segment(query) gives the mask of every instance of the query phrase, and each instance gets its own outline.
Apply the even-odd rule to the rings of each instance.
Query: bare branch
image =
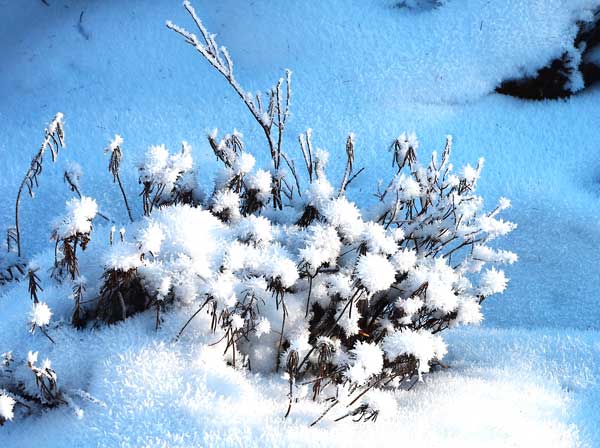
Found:
[[[51,150],[53,162],[55,161],[58,154],[59,147],[64,147],[63,114],[58,112],[45,130],[45,137],[39,150],[34,157],[28,170],[19,188],[15,204],[15,233],[17,245],[17,251],[19,258],[21,255],[21,235],[19,223],[19,209],[22,192],[26,186],[31,197],[33,197],[33,187],[38,185],[38,177],[42,172],[42,165],[44,153],[49,146]],[[53,141],[56,145],[56,148],[51,147]]]

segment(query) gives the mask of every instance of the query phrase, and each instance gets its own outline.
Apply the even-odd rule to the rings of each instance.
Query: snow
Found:
[[[569,334],[514,330],[464,330],[454,335],[450,344],[452,369],[424,377],[424,383],[396,396],[397,412],[391,420],[382,417],[374,424],[330,423],[314,428],[306,427],[320,412],[309,401],[294,405],[290,419],[281,419],[286,403],[277,397],[287,393],[287,382],[276,378],[267,380],[228,368],[220,360],[221,354],[199,344],[173,344],[169,340],[188,316],[184,311],[169,323],[164,332],[155,333],[151,316],[135,317],[126,325],[113,326],[107,331],[76,335],[83,340],[69,356],[60,355],[74,336],[68,332],[56,334],[53,368],[62,373],[62,384],[68,388],[83,374],[94,380],[89,392],[99,403],[84,405],[85,415],[80,421],[68,408],[57,409],[22,425],[12,424],[1,429],[0,437],[10,445],[12,441],[25,440],[30,444],[44,443],[51,447],[81,445],[157,445],[182,446],[210,444],[214,446],[346,446],[350,444],[389,443],[390,435],[410,437],[417,446],[526,446],[539,443],[554,447],[578,446],[586,434],[575,424],[587,419],[592,424],[589,414],[597,405],[592,399],[576,402],[586,388],[598,389],[594,386],[600,352],[592,332],[580,332]],[[50,349],[41,338],[35,343],[40,345],[40,354]]]
[[[160,251],[162,243],[165,238],[165,235],[161,227],[158,223],[150,223],[147,227],[142,230],[140,237],[140,250],[143,252],[149,252],[158,255]]]
[[[566,101],[525,102],[490,94],[500,80],[532,72],[570,47],[575,19],[585,16],[599,1],[447,1],[435,9],[395,8],[393,1],[312,6],[267,1],[244,4],[228,2],[194,2],[199,14],[233,54],[239,78],[252,89],[266,87],[286,66],[295,70],[289,145],[308,126],[314,127],[313,142],[331,151],[331,169],[344,164],[343,141],[348,130],[356,132],[356,166],[367,168],[348,189],[352,199],[368,201],[375,188],[374,182],[389,165],[388,143],[402,129],[417,130],[423,150],[439,147],[446,133],[454,134],[456,166],[484,155],[487,162],[478,188],[490,202],[505,194],[514,204],[507,217],[520,225],[502,244],[519,255],[519,262],[506,269],[511,281],[505,295],[483,302],[485,320],[482,328],[453,330],[447,337],[449,370],[424,377],[425,382],[395,396],[397,411],[389,421],[383,415],[375,424],[329,423],[306,428],[322,411],[307,401],[294,405],[290,419],[284,420],[287,380],[261,378],[226,367],[214,351],[196,341],[204,336],[198,321],[178,344],[171,341],[195,308],[185,308],[170,316],[158,333],[149,314],[94,332],[71,332],[51,322],[48,331],[56,342],[53,346],[41,333],[27,333],[30,306],[24,284],[0,296],[0,352],[12,350],[22,358],[30,349],[50,358],[65,390],[85,390],[101,404],[77,399],[85,413],[81,420],[66,406],[24,421],[9,422],[0,429],[0,445],[98,445],[333,446],[389,444],[390,434],[408,434],[415,446],[598,446],[600,352],[597,304],[600,285],[596,247],[600,247],[598,89],[592,89]],[[128,221],[118,189],[113,187],[101,149],[116,131],[125,137],[122,177],[130,199],[140,193],[133,169],[141,160],[146,147],[165,141],[169,147],[187,138],[194,143],[194,157],[208,173],[214,165],[205,136],[213,127],[243,129],[259,167],[267,167],[258,132],[232,93],[190,49],[163,28],[165,18],[188,26],[179,5],[164,1],[149,8],[141,1],[87,5],[83,21],[89,40],[76,30],[82,8],[65,1],[13,6],[11,1],[0,0],[0,8],[12,18],[4,23],[0,43],[6,63],[0,69],[1,117],[0,158],[5,169],[0,180],[2,233],[12,221],[12,205],[17,186],[43,136],[43,127],[56,111],[63,110],[69,148],[60,154],[57,166],[45,166],[35,200],[23,202],[24,246],[29,257],[47,249],[50,226],[69,194],[61,179],[68,158],[83,166],[82,192],[95,198],[120,226]],[[45,285],[40,297],[61,320],[71,313],[68,287]],[[358,218],[336,223],[350,241],[359,240],[364,231]],[[257,189],[269,195],[270,172],[255,173]],[[348,217],[353,205],[341,197],[332,204],[350,211],[334,215]],[[486,285],[496,290],[504,283],[498,270]],[[115,241],[114,250],[131,250],[134,265],[138,249]],[[458,305],[464,319],[473,319],[474,310]],[[133,214],[142,215],[136,200]],[[344,289],[344,277],[334,287]]]
[[[254,189],[258,191],[258,199],[263,202],[264,202],[269,195],[271,191],[272,177],[270,173],[262,169],[258,169],[254,174],[248,177],[249,186]]]
[[[330,224],[337,228],[338,231],[350,242],[355,241],[363,233],[363,224],[361,220],[361,215],[355,204],[349,202],[347,198],[343,197],[340,197],[328,203],[324,211],[324,214]]]

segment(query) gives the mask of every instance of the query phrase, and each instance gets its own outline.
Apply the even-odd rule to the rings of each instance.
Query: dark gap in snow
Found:
[[[82,10],[80,14],[78,23],[77,28],[78,31],[81,36],[86,40],[90,40],[90,35],[88,31],[86,29],[83,24],[83,19],[85,11],[86,10]]]
[[[600,80],[600,58],[596,57],[600,48],[600,10],[596,10],[593,20],[586,22],[578,22],[579,31],[573,43],[573,49],[564,52],[559,58],[553,60],[546,66],[537,71],[536,76],[527,76],[520,78],[505,80],[496,88],[496,92],[506,95],[520,98],[537,100],[548,99],[566,98],[595,84]]]
[[[432,10],[436,9],[442,6],[446,3],[446,0],[404,0],[400,1],[397,1],[394,5],[395,8],[406,9],[415,11],[419,12]]]

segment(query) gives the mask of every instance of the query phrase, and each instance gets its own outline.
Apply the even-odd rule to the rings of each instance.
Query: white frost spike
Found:
[[[213,211],[216,213],[227,213],[231,220],[236,221],[240,216],[239,207],[240,209],[240,198],[238,194],[230,190],[221,190],[216,193],[213,198]]]
[[[394,265],[398,271],[403,273],[407,272],[415,266],[417,259],[417,255],[415,250],[409,249],[404,249],[399,251],[393,256],[391,260]]]
[[[398,192],[399,198],[405,201],[409,201],[417,198],[421,196],[421,187],[417,181],[411,176],[407,176],[402,172],[395,180],[394,185],[394,189]]]
[[[469,183],[473,183],[477,180],[478,174],[477,170],[474,168],[469,164],[467,164],[463,169],[462,177]]]
[[[327,281],[331,294],[339,294],[343,298],[348,298],[352,293],[352,285],[350,276],[340,273],[329,276]]]
[[[60,112],[58,112],[50,124],[47,129],[48,134],[54,134],[59,126],[63,129],[63,122],[64,114]]]
[[[493,294],[502,293],[506,288],[508,280],[502,270],[496,270],[495,267],[487,270],[482,274],[481,281],[479,288],[482,295],[486,297]]]
[[[322,211],[328,223],[337,228],[341,235],[350,242],[354,242],[362,233],[365,225],[360,212],[354,203],[350,202],[343,196],[327,203],[325,208]]]
[[[345,305],[343,302],[338,305],[338,307],[336,311],[336,315],[340,316],[338,324],[342,329],[347,337],[355,336],[360,330],[358,322],[362,316],[358,310],[355,303],[351,304],[351,309],[347,310]]]
[[[13,419],[14,415],[14,410],[15,400],[11,397],[0,391],[0,419],[8,420],[9,421]]]
[[[254,157],[251,154],[244,152],[235,160],[233,167],[234,171],[239,174],[246,174],[252,171],[256,162]]]
[[[165,235],[160,225],[152,221],[147,227],[143,229],[140,236],[141,250],[143,252],[149,252],[155,255],[159,254]]]
[[[171,288],[172,282],[170,277],[164,277],[161,281],[157,293],[158,291],[158,299],[160,300],[164,300],[164,299],[169,293]]]
[[[387,255],[390,255],[394,253],[399,249],[395,239],[391,236],[387,234],[385,229],[382,225],[372,222],[367,222],[364,228],[362,238],[367,247],[370,252],[379,253]]]
[[[30,313],[30,322],[34,325],[38,327],[43,327],[49,324],[51,319],[52,313],[50,309],[46,303],[41,302],[33,304],[32,309]]]
[[[342,246],[336,230],[331,226],[324,226],[320,224],[314,224],[309,227],[307,233],[305,240],[305,247],[301,249],[299,253],[301,258],[311,267],[313,272],[320,268],[323,264],[328,263],[334,265],[339,255]]]
[[[188,143],[184,141],[180,152],[171,155],[165,145],[151,146],[146,153],[144,161],[139,168],[140,176],[140,181],[144,183],[151,183],[160,186],[161,193],[159,198],[165,198],[169,197],[177,182],[184,174],[190,172],[193,168],[193,159],[191,153],[191,147]]]
[[[376,292],[388,289],[392,284],[394,282],[396,273],[394,268],[387,258],[381,255],[371,254],[367,253],[359,258],[356,269],[358,278],[363,286],[371,293],[376,293]]]
[[[259,337],[263,335],[268,334],[271,332],[271,327],[270,323],[267,319],[263,317],[259,321],[256,327],[256,336]]]
[[[295,263],[288,259],[281,259],[277,260],[273,260],[274,265],[271,272],[271,277],[279,280],[281,284],[284,288],[288,288],[292,287],[299,277],[298,271]]]
[[[37,350],[36,352],[29,351],[27,359],[29,367],[30,366],[34,366],[37,362],[38,358],[38,354]]]
[[[123,139],[120,135],[116,134],[105,150],[105,152],[114,152],[117,147],[121,147],[123,144]]]
[[[461,302],[459,305],[456,319],[455,324],[468,324],[477,325],[483,320],[483,316],[481,312],[481,307],[477,300],[470,298],[472,299],[467,299]]]
[[[261,216],[251,215],[239,221],[239,235],[242,241],[251,241],[257,244],[268,244],[273,238],[271,227],[271,222],[267,219]]]
[[[505,210],[511,207],[511,202],[508,198],[502,197],[501,197],[499,201],[498,208],[500,210]]]
[[[271,174],[267,171],[259,169],[252,175],[247,179],[248,187],[251,189],[258,191],[260,196],[259,199],[264,202],[269,196],[271,192],[272,178]]]
[[[73,198],[68,201],[66,205],[67,212],[65,216],[54,224],[54,233],[58,239],[65,239],[80,234],[90,234],[92,227],[92,219],[96,216],[98,208],[95,200],[89,197],[84,196],[80,198]]]

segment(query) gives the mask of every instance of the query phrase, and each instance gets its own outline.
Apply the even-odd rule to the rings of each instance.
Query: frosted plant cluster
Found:
[[[207,137],[220,166],[211,191],[200,191],[190,144],[183,142],[181,151],[170,152],[164,145],[150,147],[139,169],[143,215],[122,228],[117,239],[114,225],[108,235],[97,235],[92,225],[98,210],[94,200],[85,196],[68,201],[66,215],[54,224],[56,251],[53,279],[58,282],[71,282],[75,304],[72,323],[81,328],[100,322],[113,323],[145,310],[156,313],[156,330],[172,308],[183,307],[192,311],[177,337],[185,339],[187,326],[202,312],[208,314],[209,327],[230,365],[263,373],[282,372],[289,380],[288,415],[295,400],[311,389],[310,397],[328,404],[321,418],[334,407],[344,405],[348,416],[358,420],[374,420],[387,405],[381,395],[365,393],[374,389],[402,386],[440,364],[448,349],[440,333],[451,327],[478,323],[482,320],[481,303],[490,296],[504,291],[508,280],[498,265],[516,262],[516,254],[494,248],[493,241],[516,227],[499,216],[511,203],[503,197],[492,211],[485,211],[482,198],[475,193],[484,160],[455,171],[450,161],[453,140],[449,136],[441,153],[433,152],[425,164],[418,158],[419,142],[413,132],[400,135],[389,148],[393,168],[388,180],[379,182],[374,205],[360,207],[345,196],[358,172],[354,168],[355,136],[346,138],[346,166],[339,185],[334,186],[327,174],[328,152],[313,147],[311,130],[299,137],[299,158],[286,154],[283,135],[289,114],[291,72],[265,94],[249,94],[237,82],[229,53],[206,30],[189,2],[184,3],[202,37],[168,23],[225,77],[264,131],[273,166],[258,168],[239,131],[220,137],[216,130]],[[28,270],[33,306],[30,319],[34,331],[37,327],[46,335],[53,311],[37,299],[38,280],[34,270]],[[48,388],[54,405],[63,398],[49,362],[39,369],[32,354],[28,362],[44,394]],[[85,266],[103,266],[102,282],[96,287],[85,283],[89,272],[80,272],[77,250],[84,251],[91,240],[94,247]],[[124,141],[118,136],[106,148],[111,158],[109,170],[117,180]],[[12,419],[14,398],[0,389],[0,422]]]
[[[481,304],[488,296],[505,291],[507,278],[497,265],[516,262],[516,254],[492,248],[491,241],[510,232],[515,226],[498,215],[511,204],[504,198],[492,212],[484,212],[482,199],[474,193],[483,163],[454,172],[449,160],[451,148],[450,137],[439,161],[435,152],[427,166],[417,162],[418,141],[414,135],[402,135],[391,147],[396,170],[374,206],[362,211],[337,188],[333,187],[325,174],[324,153],[312,165],[313,178],[297,196],[283,189],[284,207],[273,207],[273,179],[263,191],[256,188],[256,177],[265,177],[269,172],[242,168],[250,158],[238,133],[234,147],[228,134],[216,146],[221,149],[232,148],[210,194],[191,194],[204,200],[177,201],[155,208],[149,215],[129,226],[128,237],[107,247],[103,262],[107,279],[101,298],[100,315],[113,322],[145,308],[194,305],[212,316],[212,330],[224,346],[225,356],[232,365],[243,366],[257,372],[284,371],[294,385],[297,378],[312,381],[314,396],[337,397],[337,385],[349,385],[352,399],[367,388],[400,384],[401,380],[419,377],[442,359],[447,350],[440,333],[447,328],[463,324],[478,324],[482,319]],[[155,160],[152,148],[139,172],[148,173]],[[171,182],[174,190],[178,179],[189,175],[183,169]],[[156,183],[163,183],[165,172],[158,172]],[[282,185],[286,185],[289,174],[282,176]],[[131,295],[132,288],[145,298]],[[364,407],[359,412],[368,417]]]

